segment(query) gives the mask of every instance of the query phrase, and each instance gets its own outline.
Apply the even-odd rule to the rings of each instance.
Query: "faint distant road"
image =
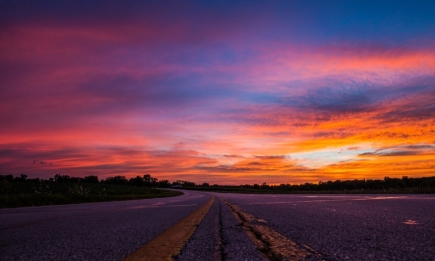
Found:
[[[1,256],[5,260],[120,260],[151,240],[210,200],[213,194],[216,199],[206,215],[179,255],[175,260],[278,260],[282,256],[314,260],[435,260],[435,197],[422,195],[258,195],[208,193],[185,191],[186,195],[171,198],[27,208],[0,210]]]

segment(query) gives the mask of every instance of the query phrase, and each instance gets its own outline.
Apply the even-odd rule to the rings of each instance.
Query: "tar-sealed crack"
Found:
[[[221,204],[222,204],[219,200],[219,213],[218,217],[219,221],[219,239],[218,244],[220,256],[220,260],[223,261],[227,260],[226,259],[226,255],[225,252],[224,243],[226,243],[223,238],[223,233],[224,227],[223,229],[222,214],[222,208]]]
[[[175,261],[196,260],[203,260],[218,261],[223,260],[223,247],[221,233],[221,216],[220,202],[215,202],[207,215],[197,227],[195,232],[188,240],[178,255],[171,258]]]
[[[207,261],[237,261],[241,260],[260,261],[265,261],[261,254],[245,232],[244,229],[236,219],[228,207],[221,200],[217,200],[199,226],[194,234],[188,241],[181,251],[179,255],[173,258],[174,261],[200,260]]]
[[[326,260],[331,260],[317,251],[305,245],[301,245],[294,242],[267,226],[266,221],[259,219],[244,211],[239,207],[224,199],[225,202],[248,235],[249,237],[266,259],[271,260]]]

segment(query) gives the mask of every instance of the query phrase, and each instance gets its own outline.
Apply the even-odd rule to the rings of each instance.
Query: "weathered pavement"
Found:
[[[203,193],[185,192],[185,195],[175,197],[139,200],[69,205],[7,209],[0,209],[0,260],[21,260],[25,261],[38,260],[120,260],[140,247],[153,239],[200,207],[212,197]]]
[[[155,241],[158,236],[165,233],[199,210],[203,206],[212,202],[185,244],[180,246],[172,260],[385,260],[435,260],[435,196],[407,195],[269,195],[224,194],[184,191],[187,195],[171,198],[45,207],[0,210],[0,239],[2,260],[121,260]]]
[[[236,219],[228,207],[218,196],[217,199],[208,213],[178,257],[174,258],[174,260],[182,261],[187,260],[244,260],[265,260],[250,239],[240,224]]]
[[[175,260],[430,260],[435,261],[435,197],[426,195],[271,195],[217,194],[218,200],[180,254]]]
[[[224,198],[261,220],[265,221],[267,226],[277,232],[301,246],[308,246],[324,259],[331,260],[435,260],[435,197],[431,195],[275,195],[254,195],[224,194]]]

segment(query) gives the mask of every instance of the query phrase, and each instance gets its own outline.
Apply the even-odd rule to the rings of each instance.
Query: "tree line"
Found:
[[[338,191],[373,190],[377,191],[388,190],[421,189],[428,189],[434,191],[435,189],[435,176],[429,177],[412,178],[404,175],[402,178],[396,178],[384,177],[384,179],[366,179],[344,180],[340,180],[314,183],[294,184],[283,184],[270,186],[265,183],[261,185],[255,184],[252,186],[248,185],[243,187],[251,187],[255,189],[293,190],[296,191]]]
[[[148,174],[127,179],[125,176],[115,176],[100,180],[97,176],[73,177],[66,175],[57,174],[52,178],[45,180],[37,178],[33,179],[28,179],[24,173],[19,176],[7,175],[0,175],[0,181],[4,180],[11,182],[45,182],[68,183],[94,183],[111,184],[126,185],[164,188],[173,187],[200,188],[208,189],[219,188],[245,189],[262,190],[299,191],[354,191],[358,190],[362,191],[367,190],[379,191],[386,190],[398,190],[411,189],[415,190],[424,189],[431,191],[435,191],[435,176],[429,177],[412,178],[407,176],[400,178],[394,178],[386,177],[383,179],[363,179],[330,181],[314,183],[294,184],[267,185],[267,183],[251,185],[247,184],[236,186],[228,186],[215,184],[211,186],[209,183],[196,184],[195,182],[180,180],[172,182],[168,180],[159,180]]]
[[[41,178],[28,179],[26,174],[21,174],[15,177],[12,175],[0,175],[0,181],[17,182],[43,182],[66,183],[96,183],[107,184],[130,185],[135,186],[156,187],[160,187],[165,188],[170,187],[175,183],[171,183],[167,180],[159,180],[153,177],[149,173],[142,176],[137,176],[133,178],[128,179],[124,176],[115,176],[100,180],[97,176],[92,175],[83,177],[72,177],[68,175],[55,174],[53,178],[49,178],[48,180],[40,179]]]

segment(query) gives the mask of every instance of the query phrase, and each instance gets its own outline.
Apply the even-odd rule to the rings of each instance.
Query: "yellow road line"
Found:
[[[197,226],[208,212],[215,199],[214,195],[209,201],[185,218],[164,232],[148,243],[138,249],[123,260],[124,261],[149,261],[172,260],[172,257],[178,255],[184,245],[194,232]]]
[[[228,200],[222,199],[228,206],[236,218],[240,223],[250,239],[262,253],[264,257],[270,260],[305,260],[309,257],[317,257],[317,259],[323,260],[323,256],[313,249],[305,245],[301,245],[296,243],[274,230],[267,226],[266,221],[256,218],[252,215],[244,211],[236,205],[231,203]]]

